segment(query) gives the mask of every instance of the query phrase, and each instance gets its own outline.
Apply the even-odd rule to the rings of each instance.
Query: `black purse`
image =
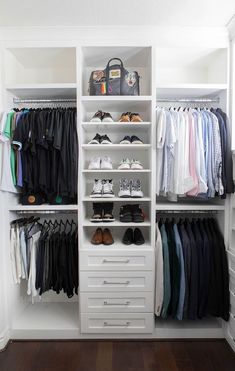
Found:
[[[108,63],[105,70],[97,70],[92,72],[90,77],[89,84],[89,91],[90,95],[140,95],[139,86],[139,76],[137,71],[129,72],[124,68],[122,60],[118,58],[111,58]],[[114,59],[120,62],[119,64],[109,65]]]

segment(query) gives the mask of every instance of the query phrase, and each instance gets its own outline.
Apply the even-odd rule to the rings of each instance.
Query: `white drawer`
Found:
[[[229,266],[233,273],[235,274],[235,255],[230,251],[228,251],[229,262]]]
[[[90,251],[80,251],[79,260],[80,258],[80,269],[86,271],[93,270],[91,271],[102,270],[111,270],[111,271],[115,270],[119,271],[126,270],[153,270],[154,258],[154,252],[149,250],[150,251],[141,251],[137,252],[127,251],[116,251],[94,250]]]
[[[119,293],[80,293],[81,312],[89,313],[96,312],[102,313],[117,312],[153,312],[153,293],[149,292],[128,293],[123,292]]]
[[[230,311],[232,315],[235,315],[235,292],[234,294],[231,290],[230,293]]]
[[[229,323],[229,330],[233,338],[235,338],[235,318],[231,315],[230,314]]]
[[[153,291],[154,282],[153,273],[149,271],[143,272],[139,271],[127,272],[107,272],[109,271],[101,272],[80,272],[80,292],[94,292],[101,291],[105,292],[130,291]]]
[[[111,313],[104,314],[86,313],[81,313],[81,333],[93,333],[114,334],[118,333],[123,334],[130,333],[152,333],[154,321],[153,320],[153,314],[147,313],[133,313],[129,314]]]

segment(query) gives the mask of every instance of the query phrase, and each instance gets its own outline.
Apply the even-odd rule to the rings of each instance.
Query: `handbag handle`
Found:
[[[114,60],[116,60],[120,62],[121,68],[123,68],[123,63],[121,59],[119,58],[111,58],[108,62],[106,68],[107,69],[110,65],[110,63]]]

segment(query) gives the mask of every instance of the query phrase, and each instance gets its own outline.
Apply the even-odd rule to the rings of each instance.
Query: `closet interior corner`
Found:
[[[8,309],[8,324],[11,339],[20,339],[159,338],[227,338],[233,345],[235,337],[235,210],[232,173],[227,161],[232,161],[228,140],[232,127],[230,117],[229,47],[171,47],[127,45],[99,46],[91,45],[57,46],[26,46],[8,47],[4,49],[4,106],[0,130],[5,133],[5,139],[0,138],[1,153],[10,166],[2,168],[0,189],[4,219],[0,224],[3,232],[6,291],[4,300]],[[170,280],[175,297],[167,299],[165,286],[163,238],[167,238],[169,251],[178,247],[175,236],[179,237],[182,253],[175,251],[175,260],[183,262],[183,243],[191,232],[194,239],[193,249],[199,239],[203,245],[200,258],[208,257],[206,248],[213,250],[213,237],[217,236],[220,243],[217,251],[222,261],[211,251],[212,268],[221,272],[220,263],[228,259],[228,274],[230,295],[229,322],[220,307],[217,312],[207,307],[207,298],[203,297],[200,311],[196,308],[193,315],[183,314],[179,307],[180,287],[177,295],[172,276]],[[92,74],[103,71],[112,58],[121,60],[127,71],[138,71],[140,95],[90,95],[89,86]],[[194,275],[201,285],[209,285],[214,276],[207,276],[203,270],[203,278]],[[227,285],[221,291],[227,312]],[[3,125],[3,114],[11,122],[9,131]],[[161,263],[157,244],[159,232],[161,236]],[[175,275],[175,267],[168,257],[168,269]],[[129,74],[130,84],[135,83],[135,75]],[[162,309],[156,309],[156,294]],[[161,294],[157,291],[160,278]],[[210,148],[211,142],[218,151]],[[159,277],[158,264],[162,267]]]

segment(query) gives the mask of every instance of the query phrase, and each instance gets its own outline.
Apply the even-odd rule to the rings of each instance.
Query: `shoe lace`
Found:
[[[113,187],[113,183],[109,181],[104,181],[103,186],[103,191],[104,193],[111,192],[112,192]]]
[[[132,183],[132,189],[137,190],[139,190],[137,191],[141,190],[141,183],[139,179],[135,180],[133,180]]]
[[[94,184],[93,190],[96,192],[101,192],[102,190],[102,182],[100,181],[96,181]]]
[[[130,186],[128,180],[126,179],[121,179],[120,182],[120,189],[123,190],[128,190]]]

